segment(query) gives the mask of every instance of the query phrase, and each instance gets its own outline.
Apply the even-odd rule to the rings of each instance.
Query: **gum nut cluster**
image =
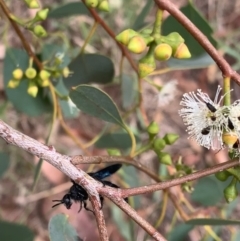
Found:
[[[189,134],[191,139],[195,139],[200,145],[213,150],[219,150],[226,146],[230,148],[238,148],[238,140],[240,137],[240,101],[235,101],[231,106],[225,106],[221,105],[224,96],[219,97],[222,89],[219,85],[213,102],[208,95],[204,93],[198,88],[197,93],[192,92],[184,94],[182,100],[179,104],[184,107],[180,110],[179,109],[179,114],[183,119],[184,124],[187,126],[187,131]]]

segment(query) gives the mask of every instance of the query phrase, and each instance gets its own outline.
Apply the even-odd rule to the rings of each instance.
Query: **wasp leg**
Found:
[[[93,210],[89,209],[87,206],[87,202],[85,201],[83,201],[84,206],[85,210],[86,210],[91,212],[95,215]]]

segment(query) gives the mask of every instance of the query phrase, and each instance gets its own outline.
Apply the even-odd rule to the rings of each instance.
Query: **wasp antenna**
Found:
[[[53,208],[63,203],[61,202],[59,203],[58,203],[52,206],[52,208]],[[55,200],[53,201],[58,201],[56,200]]]

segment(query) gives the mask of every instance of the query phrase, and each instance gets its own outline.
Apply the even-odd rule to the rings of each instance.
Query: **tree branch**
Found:
[[[121,197],[125,198],[129,196],[131,196],[149,193],[157,191],[162,190],[191,181],[207,176],[232,167],[239,166],[239,160],[237,159],[238,160],[234,160],[219,164],[214,166],[194,173],[184,176],[167,181],[164,181],[159,183],[146,186],[142,187],[123,189],[121,191]],[[114,188],[107,187],[103,188],[101,186],[98,190],[101,195],[106,196],[108,192],[115,193],[118,195],[116,190],[112,189]]]
[[[99,233],[100,239],[100,241],[109,241],[108,234],[104,217],[101,207],[101,205],[98,199],[94,197],[97,197],[95,196],[89,196],[89,198],[91,202],[94,212],[96,220]],[[98,196],[98,193],[95,194]]]
[[[75,166],[71,163],[71,157],[64,155],[62,155],[55,150],[53,146],[48,146],[41,143],[15,130],[9,126],[0,119],[0,137],[4,139],[8,143],[17,146],[30,153],[39,157],[48,162],[54,166],[65,174],[78,183],[88,192],[90,199],[93,205],[94,211],[96,215],[97,222],[100,233],[101,240],[104,241],[108,240],[107,238],[104,218],[102,213],[99,209],[100,203],[98,191],[106,189],[109,191],[106,185],[104,188],[101,183],[92,178],[80,169]],[[142,219],[119,195],[119,192],[121,195],[121,189],[111,188],[109,194],[103,195],[108,197],[121,208],[127,212],[127,214],[131,217],[142,227],[156,240],[159,241],[166,241],[148,222]],[[125,203],[124,207],[122,208],[122,202]],[[102,226],[103,230],[100,230]],[[126,203],[128,205],[125,207]]]
[[[231,77],[239,86],[240,84],[240,75],[233,70],[227,62],[218,52],[203,33],[178,9],[171,1],[167,0],[154,0],[157,6],[161,9],[165,10],[170,13],[173,17],[180,22],[199,43],[213,59],[216,63],[222,72],[224,78],[225,77]]]

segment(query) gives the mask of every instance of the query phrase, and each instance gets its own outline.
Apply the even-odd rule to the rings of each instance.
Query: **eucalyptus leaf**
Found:
[[[172,69],[177,69],[181,70],[186,69],[197,69],[206,68],[215,63],[211,57],[206,53],[203,54],[199,56],[188,59],[182,59],[182,60],[174,58],[171,58],[166,62],[169,68],[170,67]]]
[[[89,15],[89,11],[85,5],[83,3],[79,2],[69,2],[71,3],[67,3],[54,9],[52,9],[49,11],[48,18],[54,18],[58,19],[59,18],[68,17],[76,15]]]
[[[171,241],[186,241],[187,236],[188,234],[194,227],[193,225],[187,224],[183,223],[185,224],[181,224],[175,227],[174,228],[168,235],[168,239],[166,240]]]
[[[118,206],[113,205],[111,207],[112,214],[114,221],[117,225],[118,229],[123,237],[128,241],[132,241],[130,226],[130,222],[126,222],[125,217],[124,219],[122,211],[117,207]],[[112,240],[114,240],[113,238]]]
[[[145,26],[145,20],[146,16],[148,16],[150,10],[153,6],[154,2],[152,1],[146,1],[146,3],[142,10],[137,17],[132,27],[132,29],[137,31],[138,30]]]
[[[44,44],[42,49],[41,52],[41,59],[43,62],[48,61],[52,61],[57,56],[62,59],[62,62],[60,66],[61,68],[65,67],[69,65],[71,61],[67,54],[67,50],[66,46],[62,45],[52,44]]]
[[[57,214],[51,218],[49,223],[48,228],[50,239],[52,241],[79,241],[79,239],[76,230],[69,224],[67,216],[63,214]]]
[[[113,101],[106,93],[99,89],[95,87],[86,85],[80,85],[71,89],[70,93],[70,97],[73,102],[79,109],[88,114],[108,122],[116,124],[125,128],[125,125],[120,115],[116,105]]]
[[[34,239],[34,233],[27,227],[23,225],[2,221],[0,221],[0,236],[2,241],[17,241],[15,240],[22,241],[33,241]]]
[[[207,177],[200,179],[194,188],[194,192],[192,193],[191,198],[192,200],[205,206],[210,206],[214,205],[220,201],[223,197],[223,188],[216,179],[217,178],[211,177]]]
[[[211,218],[207,219],[208,218],[200,218],[202,219],[198,218],[200,219],[192,219],[186,222],[187,224],[198,225],[240,225],[240,221],[238,220],[219,219],[215,219]]]
[[[95,144],[96,147],[105,149],[108,148],[114,148],[124,150],[131,148],[132,144],[130,136],[127,133],[123,132],[119,132],[115,133],[108,133],[102,136]],[[136,142],[140,141],[138,136],[135,136]]]
[[[70,119],[70,118],[74,118],[78,116],[79,114],[79,110],[71,100],[69,97],[68,100],[60,99],[59,101],[61,108],[63,112],[64,117]],[[56,86],[55,87],[60,94],[67,97],[69,96],[69,92],[67,88],[65,86],[62,80],[62,78],[60,78]]]
[[[66,87],[70,89],[71,87],[76,86],[80,84],[93,83],[97,83],[104,84],[112,82],[114,75],[114,66],[112,61],[108,58],[104,56],[96,54],[81,54],[83,55],[79,55],[69,64],[69,68],[72,73],[71,75],[63,80]]]
[[[131,76],[123,74],[122,79],[121,85],[122,95],[123,108],[127,109],[133,105],[135,100],[136,100],[137,93],[137,79]]]

